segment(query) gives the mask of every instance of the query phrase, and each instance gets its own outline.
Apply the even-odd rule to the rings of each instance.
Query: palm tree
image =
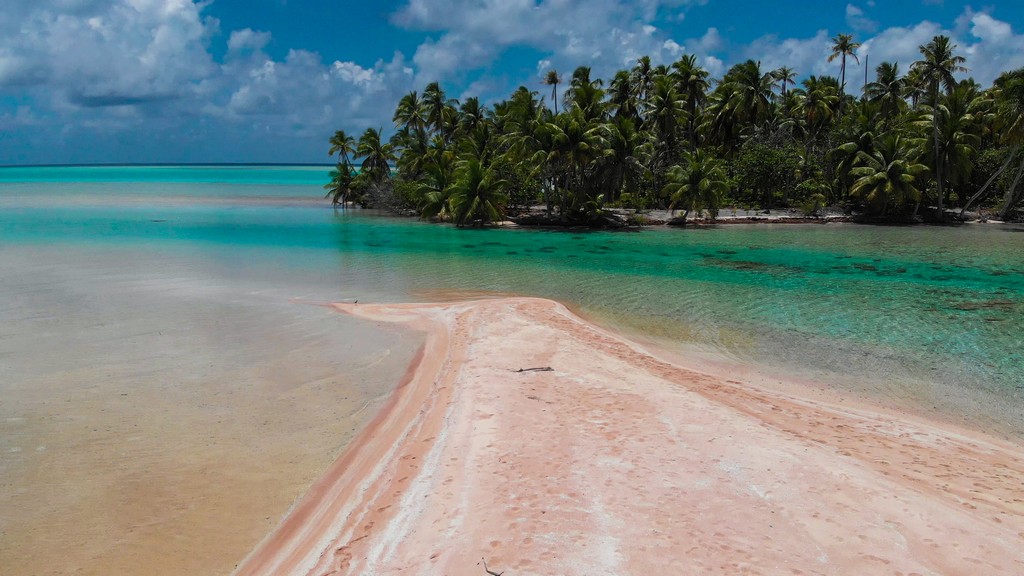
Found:
[[[846,62],[847,56],[852,57],[859,65],[859,59],[855,51],[862,45],[853,41],[853,35],[849,34],[840,34],[832,39],[832,49],[827,61],[832,62],[838,58],[841,62],[840,71],[841,71],[840,84],[840,111],[842,108],[842,101],[845,97],[845,83]]]
[[[796,108],[793,115],[799,122],[798,126],[809,144],[814,143],[818,138],[828,127],[836,115],[841,104],[834,78],[828,77],[818,77],[812,75],[803,81],[803,88],[794,91],[795,97],[794,104]]]
[[[460,108],[458,113],[457,128],[457,133],[462,134],[466,134],[471,133],[486,120],[486,108],[480,105],[479,97],[471,97],[466,99]]]
[[[890,210],[902,210],[912,201],[918,201],[921,192],[916,186],[917,178],[928,171],[928,167],[912,160],[913,148],[897,134],[889,134],[874,144],[872,153],[864,152],[859,155],[857,168],[852,169],[850,173],[855,179],[850,191],[851,196],[861,200],[871,212],[884,216],[888,216]]]
[[[637,60],[637,62],[631,72],[633,82],[632,83],[636,90],[636,97],[642,109],[648,101],[654,82],[655,72],[651,60],[649,56],[643,56]]]
[[[427,218],[439,217],[444,220],[450,213],[450,206],[449,199],[454,178],[456,162],[454,154],[449,151],[445,151],[434,153],[425,171],[426,175],[425,181],[419,181],[417,188],[417,195],[420,199],[419,209],[421,217]]]
[[[393,121],[396,128],[404,129],[410,133],[420,137],[425,141],[428,123],[428,114],[426,107],[416,91],[411,91],[400,99],[393,117]]]
[[[938,35],[929,44],[918,47],[923,59],[913,63],[911,70],[917,74],[923,84],[927,86],[926,98],[933,109],[938,105],[941,86],[948,94],[956,85],[954,73],[966,71],[964,57],[953,54],[956,47],[947,36]],[[932,150],[934,154],[931,167],[936,179],[938,199],[937,214],[940,221],[944,218],[944,209],[943,202],[945,195],[943,177],[945,170],[942,162],[939,129],[940,114],[931,114],[933,122],[933,143]]]
[[[431,131],[441,133],[446,139],[450,140],[454,132],[457,115],[456,107],[459,103],[454,99],[448,99],[438,82],[432,82],[424,89],[422,103],[426,113],[426,125]]]
[[[900,76],[898,63],[892,62],[883,62],[876,69],[876,80],[865,87],[865,96],[870,101],[879,104],[882,117],[887,121],[897,117],[906,105],[904,98],[906,92],[907,80]]]
[[[456,225],[461,226],[469,222],[475,222],[482,225],[491,222],[500,221],[503,217],[506,198],[505,192],[508,182],[497,177],[493,170],[483,167],[481,163],[474,158],[461,163],[457,171],[454,182],[451,186],[450,206]]]
[[[602,123],[588,123],[578,108],[574,108],[570,113],[561,115],[552,123],[547,125],[547,129],[550,133],[547,161],[560,166],[563,193],[560,200],[560,210],[563,215],[571,207],[579,207],[586,199],[585,191],[590,183],[587,178],[587,169],[603,149],[600,132]]]
[[[646,151],[647,133],[637,129],[634,120],[627,116],[617,116],[611,122],[602,125],[602,148],[598,161],[598,174],[602,189],[607,191],[608,201],[618,200],[626,183],[636,183],[644,172],[644,168],[641,156]]]
[[[350,168],[346,169],[340,162],[336,168],[330,172],[330,182],[323,187],[327,191],[324,197],[330,198],[334,206],[343,206],[350,200],[353,178],[353,174]]]
[[[543,83],[548,86],[552,86],[552,99],[554,110],[554,114],[558,115],[558,86],[561,82],[561,78],[556,70],[552,69],[547,72]]]
[[[686,116],[683,100],[676,90],[675,84],[670,77],[657,77],[650,98],[649,111],[644,129],[650,133],[653,140],[653,152],[650,156],[650,169],[654,178],[655,190],[661,190],[664,174],[677,160],[682,147],[680,142],[681,128],[685,124]]]
[[[996,97],[996,106],[995,127],[1000,143],[1009,147],[1006,160],[998,172],[986,183],[985,188],[1007,168],[1020,151],[1024,140],[1024,68],[1003,74],[995,81]],[[999,213],[1000,219],[1006,219],[1021,200],[1021,195],[1016,191],[1024,173],[1024,157],[1022,157],[1019,167],[1005,194]],[[976,199],[984,192],[983,188],[968,204]]]
[[[699,149],[693,152],[684,152],[683,163],[672,167],[668,173],[668,181],[661,193],[670,198],[672,211],[680,208],[684,210],[683,223],[691,212],[699,214],[707,210],[712,218],[716,217],[721,201],[729,191],[729,185],[722,161],[712,156],[705,149]]]
[[[639,112],[637,108],[637,104],[635,92],[632,82],[632,78],[628,72],[624,70],[620,70],[615,75],[609,86],[609,103],[616,118],[623,117],[629,118],[635,121],[640,121]]]
[[[698,143],[697,132],[699,111],[705,104],[707,100],[707,91],[710,86],[708,79],[709,73],[698,64],[695,55],[685,55],[672,65],[672,75],[676,84],[676,89],[683,102],[683,106],[687,116],[686,128],[687,136],[691,148],[696,148]]]
[[[345,130],[337,130],[329,140],[330,147],[327,155],[332,156],[337,153],[339,156],[338,164],[347,166],[351,164],[350,155],[355,153],[355,142],[354,138],[346,134]]]
[[[772,88],[773,79],[770,73],[762,73],[759,62],[748,60],[746,62],[733,66],[723,79],[722,86],[728,85],[734,90],[726,105],[731,114],[736,118],[737,123],[755,129],[769,120],[773,111],[772,106],[773,93]]]
[[[368,128],[359,139],[356,151],[356,156],[363,159],[361,166],[361,172],[365,174],[376,184],[390,179],[391,175],[390,164],[397,160],[393,143],[383,143],[381,139],[381,133],[379,129]]]
[[[796,72],[791,68],[783,66],[771,72],[772,79],[781,84],[781,94],[784,99],[787,95],[787,86],[790,84],[795,84]]]

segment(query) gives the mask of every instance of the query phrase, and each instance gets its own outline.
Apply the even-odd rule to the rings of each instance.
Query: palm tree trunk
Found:
[[[1020,200],[1019,196],[1016,193],[1016,189],[1019,184],[1021,179],[1024,174],[1024,159],[1022,159],[1020,167],[1013,182],[1007,191],[1004,200],[1004,204],[999,213],[1000,219],[1005,221],[1010,212]]]
[[[962,220],[967,209],[977,200],[981,197],[993,182],[1004,172],[1016,155],[1019,148],[1019,146],[1014,146],[1008,155],[1007,159],[1002,165],[987,181],[982,188],[967,201],[960,212],[960,219]]]
[[[840,93],[840,98],[838,108],[838,112],[841,114],[843,110],[845,97],[845,79],[846,59],[846,55],[847,54],[843,53],[841,59],[841,70]]]
[[[939,149],[939,140],[938,117],[933,109],[933,142],[935,150],[936,177],[938,201],[937,202],[937,217],[940,222],[944,221],[944,190],[942,158]]]

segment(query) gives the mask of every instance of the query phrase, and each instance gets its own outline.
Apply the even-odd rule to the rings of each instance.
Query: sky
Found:
[[[647,54],[656,63],[670,63],[690,53],[716,78],[744,59],[759,60],[765,70],[785,65],[805,75],[838,74],[838,64],[826,62],[831,38],[840,33],[854,34],[861,63],[849,63],[849,84],[882,61],[897,61],[904,72],[918,56],[918,47],[939,33],[952,37],[975,79],[987,87],[1001,71],[1024,67],[1024,13],[1018,0],[989,0],[981,5],[952,0],[635,0],[414,0],[363,2],[335,0],[5,0],[0,16],[0,165],[110,163],[327,163],[327,139],[338,128],[357,135],[370,126],[391,133],[393,107],[402,95],[437,80],[452,98],[479,96],[483,102],[499,101],[520,85],[548,94],[540,79],[549,68],[569,76],[578,65],[591,66],[593,76],[607,78]]]

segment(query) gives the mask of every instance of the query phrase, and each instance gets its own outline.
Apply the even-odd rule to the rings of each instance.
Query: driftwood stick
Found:
[[[535,371],[536,372],[550,372],[555,370],[550,367],[535,367],[533,368],[521,368],[515,371],[518,373]]]

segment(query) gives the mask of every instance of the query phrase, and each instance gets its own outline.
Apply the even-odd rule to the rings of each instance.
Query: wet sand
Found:
[[[889,411],[834,403],[683,367],[578,318],[559,304],[547,300],[512,298],[429,305],[338,305],[339,309],[362,318],[397,323],[427,333],[425,348],[386,405],[285,520],[241,565],[236,574],[484,574],[484,567],[513,576],[528,574],[1024,574],[1024,448],[1019,444]]]
[[[23,246],[0,254],[0,374],[0,572],[6,576],[65,574],[225,575],[282,520],[292,506],[338,457],[351,438],[376,414],[422,343],[421,336],[396,326],[342,315],[302,297],[339,293],[337,287],[315,285],[315,278],[267,278],[263,267],[250,274],[188,254]]]

